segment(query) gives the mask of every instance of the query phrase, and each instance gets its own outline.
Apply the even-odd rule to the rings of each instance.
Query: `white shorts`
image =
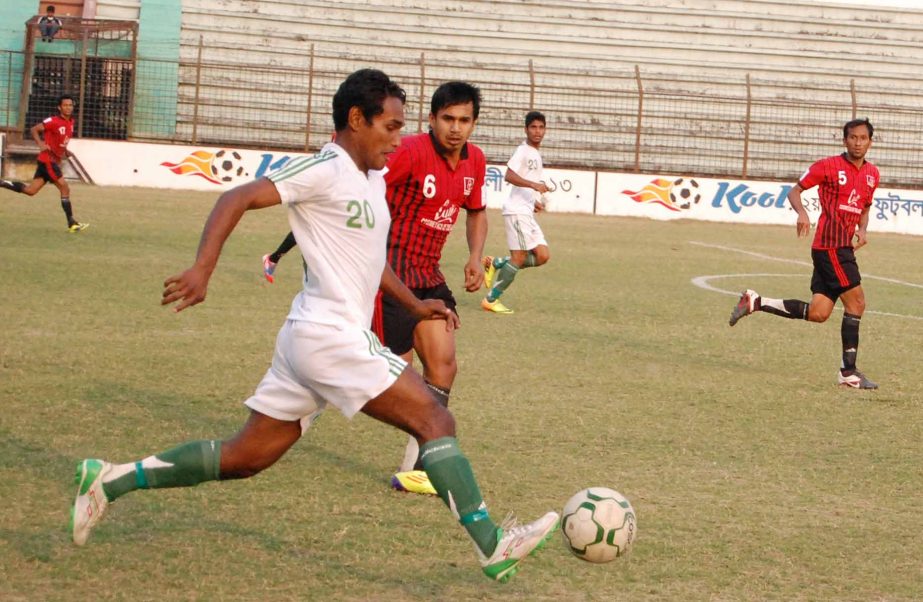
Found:
[[[505,229],[508,246],[510,250],[530,251],[541,245],[548,246],[544,235],[533,214],[514,214],[510,215],[504,215]]]
[[[335,326],[302,321],[286,320],[278,335],[272,364],[252,396],[243,403],[252,409],[278,420],[302,420],[305,427],[329,404],[337,408],[348,418],[359,412],[366,403],[388,389],[397,379],[406,366],[406,362],[383,346],[373,331],[353,326]]]

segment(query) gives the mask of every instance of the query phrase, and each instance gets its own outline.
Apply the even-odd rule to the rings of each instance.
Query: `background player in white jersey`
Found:
[[[485,283],[489,291],[482,303],[483,309],[496,313],[508,314],[513,312],[498,300],[512,283],[520,269],[543,265],[549,260],[550,254],[544,235],[535,217],[535,213],[544,210],[543,195],[550,190],[542,180],[543,170],[542,158],[539,150],[546,131],[546,120],[544,115],[537,111],[530,111],[525,118],[526,140],[519,145],[508,162],[505,180],[512,185],[510,193],[502,208],[510,256],[496,257],[484,257]]]
[[[386,243],[390,222],[382,170],[389,154],[400,145],[400,131],[404,124],[404,91],[379,70],[363,69],[347,77],[333,97],[333,113],[337,136],[316,155],[293,161],[280,171],[222,194],[208,218],[193,267],[166,280],[161,304],[173,304],[178,312],[205,300],[208,284],[224,243],[246,211],[284,203],[305,264],[304,288],[295,298],[278,336],[272,364],[253,395],[245,401],[251,415],[240,431],[229,439],[193,441],[137,461],[119,465],[89,458],[77,465],[77,494],[70,518],[73,541],[82,546],[112,501],[136,489],[192,486],[205,481],[249,478],[275,463],[302,435],[302,421],[308,423],[330,403],[350,418],[359,411],[417,437],[424,466],[436,491],[473,539],[485,575],[503,581],[517,571],[519,562],[544,543],[558,525],[558,514],[550,512],[532,524],[499,528],[490,518],[469,463],[457,446],[453,414],[437,402],[421,377],[406,362],[383,347],[370,329],[375,297],[379,286],[421,319],[443,319],[450,330],[458,325],[458,317],[439,299],[419,300],[396,276],[386,262]]]

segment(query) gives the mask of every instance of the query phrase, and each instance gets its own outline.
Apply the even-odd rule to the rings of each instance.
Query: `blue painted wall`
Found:
[[[133,126],[130,135],[142,137],[146,135],[172,135],[176,131],[179,62],[180,54],[180,37],[182,14],[182,0],[144,0],[141,4],[139,29]]]

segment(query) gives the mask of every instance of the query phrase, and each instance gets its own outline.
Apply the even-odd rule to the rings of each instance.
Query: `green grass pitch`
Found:
[[[159,305],[162,281],[190,265],[215,194],[74,186],[75,215],[93,225],[84,233],[69,235],[53,189],[31,198],[0,192],[0,600],[523,600],[915,600],[921,593],[923,454],[923,392],[919,357],[923,330],[923,238],[871,233],[869,246],[858,252],[870,309],[862,321],[859,366],[882,387],[877,393],[841,390],[834,383],[839,360],[839,312],[823,326],[755,314],[731,329],[726,322],[736,297],[693,285],[698,276],[726,292],[751,287],[772,297],[807,298],[810,267],[771,259],[808,261],[810,244],[789,227],[655,221],[552,214],[539,216],[553,255],[547,266],[522,272],[503,300],[517,313],[504,317],[479,310],[480,295],[463,293],[461,268],[465,252],[463,227],[451,237],[442,263],[460,303],[459,374],[451,397],[461,445],[472,462],[492,514],[499,520],[511,509],[524,521],[561,506],[580,488],[607,486],[627,495],[637,512],[639,534],[631,557],[595,567],[566,552],[559,535],[506,586],[483,578],[468,539],[438,499],[393,493],[386,484],[403,451],[405,436],[361,415],[350,422],[329,411],[279,464],[254,479],[187,489],[135,493],[118,500],[84,549],[72,546],[66,529],[75,461],[86,456],[126,462],[192,439],[230,436],[247,416],[243,405],[269,365],[276,333],[301,282],[298,258],[284,259],[273,286],[261,281],[260,256],[274,249],[289,227],[281,207],[249,213],[227,243],[204,304],[177,315]],[[491,211],[488,254],[504,247],[500,214]]]

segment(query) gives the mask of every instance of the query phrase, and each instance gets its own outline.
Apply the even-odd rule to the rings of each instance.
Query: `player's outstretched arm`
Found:
[[[268,179],[262,178],[229,190],[219,197],[206,222],[201,238],[195,263],[182,273],[171,276],[165,280],[161,304],[166,305],[177,302],[172,311],[178,312],[205,300],[208,282],[217,262],[224,243],[239,221],[245,211],[267,207],[281,203],[281,199],[275,185]]]
[[[801,199],[801,194],[803,190],[800,184],[795,184],[789,192],[787,197],[792,207],[796,212],[798,217],[796,222],[797,236],[800,238],[808,236],[810,232],[810,219]]]
[[[432,299],[420,300],[413,293],[396,275],[387,263],[383,271],[380,285],[381,291],[395,299],[414,316],[421,320],[446,320],[446,331],[451,331],[460,327],[460,321],[456,313],[447,308],[444,302],[439,299]]]

